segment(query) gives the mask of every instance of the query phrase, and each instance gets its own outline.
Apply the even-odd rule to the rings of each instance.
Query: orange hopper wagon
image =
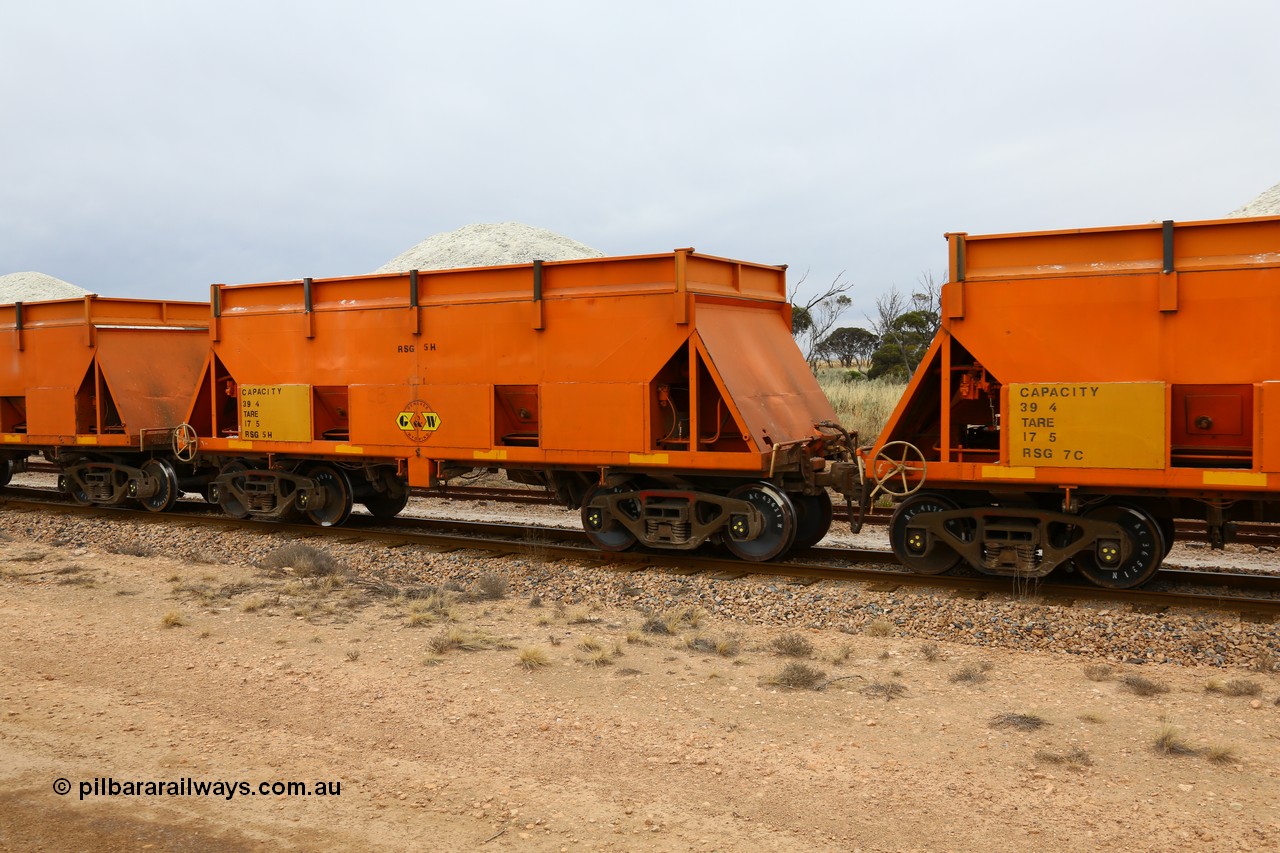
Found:
[[[942,291],[940,331],[874,448],[869,480],[902,499],[891,522],[892,547],[905,564],[922,573],[941,573],[963,562],[988,573],[1037,578],[1060,566],[1072,567],[1103,587],[1132,587],[1149,580],[1172,545],[1175,518],[1204,518],[1214,546],[1230,540],[1236,520],[1278,520],[1280,470],[1280,217],[984,236],[950,234],[950,276]]]
[[[620,550],[638,543],[684,550],[716,538],[745,559],[769,559],[822,537],[832,518],[828,484],[853,491],[848,438],[834,424],[834,413],[791,339],[784,269],[677,251],[669,254],[212,287],[211,354],[189,415],[205,464],[216,467],[209,494],[231,514],[282,517],[305,513],[319,525],[340,524],[358,503],[376,516],[394,515],[404,506],[410,486],[424,486],[478,469],[503,469],[515,480],[544,486],[581,511],[586,532],[602,548]]]
[[[60,486],[76,503],[113,505],[135,500],[154,512],[169,509],[195,471],[176,457],[174,448],[183,449],[183,435],[178,430],[207,352],[209,305],[198,303],[88,297],[84,298],[0,305],[0,455],[4,482],[35,453],[43,454],[59,468]]]

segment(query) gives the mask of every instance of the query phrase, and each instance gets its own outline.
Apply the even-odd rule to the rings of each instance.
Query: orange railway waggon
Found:
[[[1280,217],[986,236],[950,235],[950,276],[942,290],[940,331],[875,446],[870,481],[901,498],[890,526],[891,545],[903,563],[921,573],[941,573],[963,563],[992,574],[1039,578],[1059,566],[1072,567],[1103,587],[1132,587],[1149,580],[1172,545],[1174,518],[1204,518],[1214,546],[1230,540],[1235,521],[1280,519]]]
[[[620,550],[639,544],[688,550],[714,538],[744,559],[766,560],[823,538],[832,519],[829,485],[851,493],[857,473],[852,444],[791,338],[784,268],[732,261],[680,250],[670,254],[213,287],[209,354],[186,422],[198,438],[199,461],[208,476],[208,497],[232,515],[286,518],[304,513],[320,525],[341,524],[357,503],[376,516],[392,516],[404,508],[410,486],[424,486],[480,468],[504,468],[514,480],[545,486],[581,512],[587,534],[601,549]]]
[[[1172,543],[1174,518],[1203,517],[1217,547],[1230,540],[1236,521],[1280,519],[1280,217],[992,236],[949,235],[951,270],[942,292],[941,328],[882,434],[866,449],[842,427],[791,338],[784,269],[679,251],[666,254],[212,287],[210,304],[90,298],[0,306],[0,477],[5,481],[35,453],[58,465],[61,486],[76,502],[167,510],[182,492],[198,492],[231,515],[342,524],[358,504],[375,517],[392,517],[405,506],[410,490],[486,468],[549,490],[580,514],[590,540],[606,551],[641,545],[683,551],[716,541],[744,560],[769,560],[820,541],[831,525],[833,492],[866,508],[883,492],[900,499],[888,532],[894,552],[914,571],[939,574],[965,562],[985,572],[1027,578],[1070,567],[1105,587],[1135,587],[1152,577]]]
[[[60,468],[60,486],[78,504],[113,504],[132,499],[157,512],[171,507],[183,488],[200,486],[192,465],[179,463],[174,453],[175,426],[184,420],[191,393],[208,350],[209,306],[202,303],[103,298],[90,295],[85,298],[0,305],[0,461],[0,478],[6,484],[14,471],[23,469],[30,455],[41,453]]]

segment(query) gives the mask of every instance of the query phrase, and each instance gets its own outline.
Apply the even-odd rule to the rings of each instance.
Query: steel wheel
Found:
[[[13,474],[14,460],[10,459],[5,459],[0,462],[0,487],[7,486],[10,482]]]
[[[157,480],[160,485],[159,490],[150,497],[139,499],[141,504],[148,510],[154,512],[162,512],[167,511],[173,507],[179,495],[179,486],[176,474],[171,464],[163,459],[153,458],[146,461],[141,467],[143,473]]]
[[[1173,547],[1176,536],[1176,525],[1173,516],[1159,516],[1156,520],[1159,525],[1164,541],[1163,557],[1167,557]]]
[[[1136,587],[1148,581],[1157,571],[1165,553],[1164,536],[1156,519],[1140,508],[1117,504],[1107,504],[1085,513],[1086,518],[1117,523],[1124,530],[1124,540],[1118,549],[1104,542],[1094,549],[1083,551],[1075,556],[1074,563],[1084,576],[1098,586],[1114,589],[1124,589]]]
[[[401,512],[407,504],[409,499],[409,488],[407,484],[400,483],[401,491],[397,494],[391,490],[377,492],[362,499],[361,503],[373,517],[381,519],[393,518]]]
[[[741,486],[730,493],[728,497],[747,501],[763,514],[765,521],[764,527],[756,538],[748,540],[735,538],[732,534],[736,522],[732,515],[729,521],[730,533],[723,538],[727,548],[740,559],[756,562],[772,560],[784,554],[792,545],[796,536],[797,523],[795,507],[786,494],[769,483],[759,482]]]
[[[833,508],[830,496],[825,489],[814,496],[801,493],[789,494],[797,516],[797,529],[792,547],[796,549],[812,547],[824,538],[830,528],[833,516]]]
[[[892,550],[905,567],[916,573],[929,575],[942,574],[954,568],[962,562],[962,557],[943,541],[929,531],[912,525],[913,519],[923,514],[953,511],[959,507],[955,502],[943,496],[934,494],[921,494],[909,498],[898,505],[890,521],[889,532]],[[961,531],[962,521],[948,523],[948,530]]]
[[[321,464],[312,469],[309,476],[317,484],[324,487],[326,495],[322,503],[311,502],[307,508],[307,516],[314,523],[322,527],[338,526],[344,523],[350,515],[353,507],[352,487],[347,476],[341,469],[331,465]]]
[[[613,552],[625,551],[633,547],[637,541],[636,536],[610,513],[603,502],[593,507],[593,501],[599,497],[630,491],[633,487],[631,483],[618,486],[606,487],[596,484],[584,496],[581,511],[581,517],[584,530],[592,543],[602,550]],[[634,501],[622,501],[618,507],[620,511],[626,512],[634,518],[639,516],[639,508]]]

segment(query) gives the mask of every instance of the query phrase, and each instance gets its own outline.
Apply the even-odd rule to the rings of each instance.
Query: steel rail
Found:
[[[1050,603],[1068,604],[1083,600],[1103,600],[1161,608],[1194,608],[1234,612],[1252,620],[1268,621],[1280,615],[1280,597],[1265,597],[1265,593],[1280,594],[1280,576],[1161,569],[1153,583],[1173,585],[1173,589],[1108,590],[1071,578],[1047,580],[958,574],[921,575],[901,570],[868,567],[897,563],[890,551],[834,548],[810,549],[782,562],[756,563],[698,553],[634,551],[608,554],[593,547],[582,530],[525,526],[503,523],[398,517],[389,521],[354,515],[345,526],[325,528],[312,525],[231,518],[201,503],[184,504],[183,511],[164,513],[118,507],[78,506],[65,500],[54,501],[47,492],[37,497],[0,496],[0,506],[10,509],[105,516],[159,524],[199,522],[261,533],[283,532],[302,538],[318,537],[424,546],[437,550],[474,550],[504,553],[536,553],[545,558],[574,559],[627,572],[652,568],[683,574],[708,573],[718,579],[729,580],[751,576],[781,576],[801,581],[831,580],[867,583],[878,591],[927,588],[943,589],[975,598],[996,595],[1038,598]],[[1254,591],[1262,595],[1248,596],[1232,594],[1235,589]]]

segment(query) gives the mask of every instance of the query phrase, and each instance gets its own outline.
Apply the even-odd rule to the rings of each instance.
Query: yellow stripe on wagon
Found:
[[[1034,479],[1036,475],[1036,469],[1032,467],[995,466],[987,465],[981,467],[981,474],[983,478],[1013,479]]]
[[[1247,486],[1265,488],[1268,484],[1268,477],[1267,473],[1245,472],[1207,471],[1203,473],[1203,485],[1234,486]]]

